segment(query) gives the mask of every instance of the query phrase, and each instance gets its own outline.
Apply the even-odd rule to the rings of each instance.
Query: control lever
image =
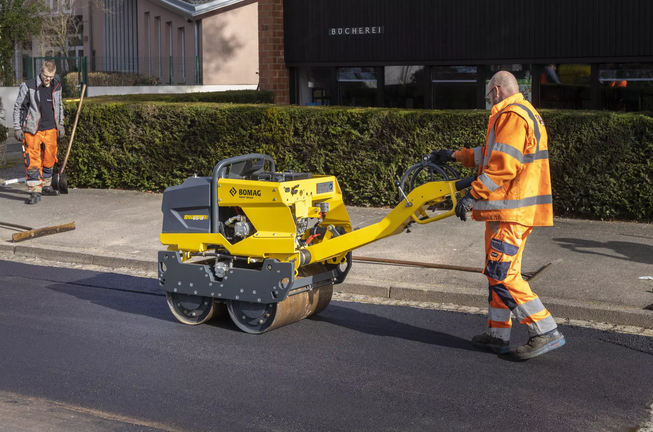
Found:
[[[412,207],[412,202],[409,202],[408,199],[403,190],[401,187],[401,183],[398,181],[397,182],[396,180],[395,185],[399,190],[400,194],[406,202],[406,207]]]

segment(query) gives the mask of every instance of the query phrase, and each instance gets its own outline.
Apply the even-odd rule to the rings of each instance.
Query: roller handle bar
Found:
[[[222,160],[214,167],[212,176],[211,187],[211,233],[218,233],[225,234],[222,225],[219,221],[218,188],[218,179],[226,177],[226,168],[236,163],[243,162],[250,160],[265,160],[270,162],[270,171],[274,173],[276,169],[274,160],[270,155],[258,154],[251,154],[238,156]]]
[[[458,181],[455,183],[455,187],[457,191],[460,191],[467,188],[471,187],[472,183],[477,179],[477,176],[472,176],[474,177],[469,177]]]

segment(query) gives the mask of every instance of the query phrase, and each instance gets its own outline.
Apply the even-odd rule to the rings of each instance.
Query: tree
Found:
[[[15,82],[14,69],[12,63],[15,46],[31,37],[39,34],[43,17],[40,14],[44,9],[43,3],[38,0],[0,0],[0,82],[7,86],[12,86]]]
[[[39,40],[41,56],[45,56],[49,55],[56,56],[67,56],[68,43],[70,37],[79,34],[81,31],[82,22],[74,13],[80,2],[77,0],[55,0],[52,7],[43,18]]]

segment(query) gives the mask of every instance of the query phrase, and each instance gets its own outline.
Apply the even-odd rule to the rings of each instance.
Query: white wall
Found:
[[[201,85],[199,86],[99,86],[89,87],[87,94],[90,97],[94,96],[113,95],[144,94],[170,94],[183,93],[206,92],[226,91],[231,90],[256,90],[257,85]]]
[[[0,117],[4,116],[4,120],[0,119],[4,126],[11,128],[13,128],[13,111],[14,105],[18,96],[19,91],[19,87],[17,86],[15,87],[0,87],[0,97],[2,101],[4,109],[4,113],[0,112]]]

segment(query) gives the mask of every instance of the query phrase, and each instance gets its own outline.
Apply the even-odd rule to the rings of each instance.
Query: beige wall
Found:
[[[256,2],[208,17],[202,20],[203,70],[204,84],[230,84],[237,85],[258,83],[258,29],[258,7]]]
[[[194,84],[196,79],[195,58],[195,22],[190,23],[183,17],[148,0],[138,0],[138,25],[139,43],[138,47],[140,60],[139,65],[140,72],[147,75],[160,76],[165,84],[170,82],[170,30],[172,29],[173,80],[173,84]],[[184,29],[184,43],[182,48],[180,33],[180,28]],[[148,44],[147,19],[149,13],[150,30]],[[159,48],[159,33],[158,24],[159,20],[161,28],[161,42]],[[182,58],[182,52],[185,59],[185,66]],[[183,77],[184,65],[186,78]],[[159,51],[161,56],[159,61]],[[147,60],[151,56],[151,61]]]

